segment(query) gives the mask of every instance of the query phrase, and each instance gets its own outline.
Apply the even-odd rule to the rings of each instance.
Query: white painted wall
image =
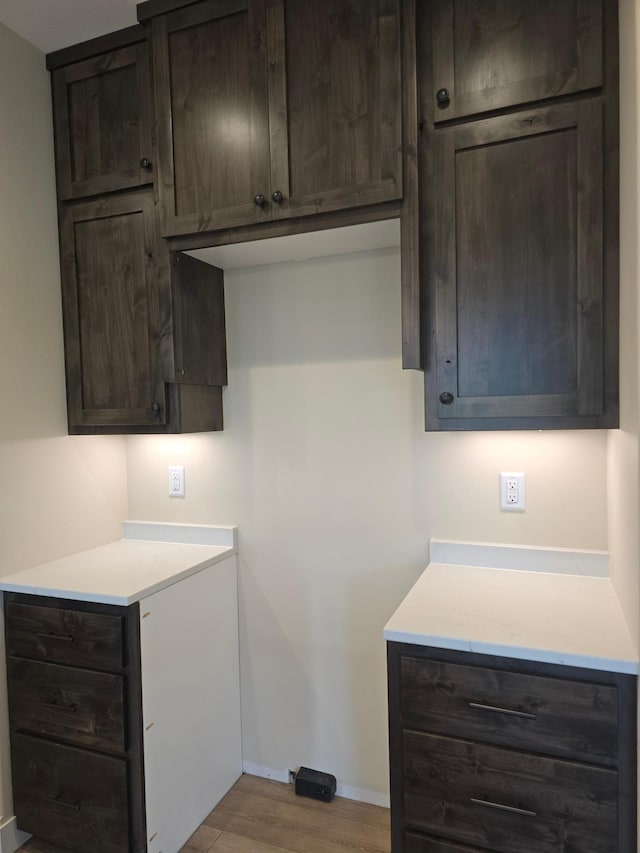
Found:
[[[43,54],[0,24],[0,348],[2,413],[0,419],[0,469],[3,478],[0,493],[0,574],[5,574],[118,538],[122,519],[126,516],[126,461],[123,438],[66,437],[66,425],[59,273],[49,76]],[[12,815],[9,775],[7,716],[4,677],[0,676],[0,815]],[[4,667],[4,631],[0,633],[0,666]]]
[[[239,524],[239,550],[244,758],[250,763],[278,771],[301,764],[332,772],[342,784],[376,800],[387,792],[386,685],[382,627],[426,563],[429,536],[555,546],[607,549],[606,434],[602,432],[424,434],[422,373],[401,371],[399,256],[393,249],[299,263],[295,262],[227,272],[226,285],[230,378],[224,397],[225,433],[178,437],[129,437],[127,443],[130,518]],[[527,513],[500,513],[498,506],[498,473],[510,469],[527,471]],[[167,465],[186,465],[186,498],[167,498]]]
[[[640,231],[638,166],[640,74],[638,51],[640,40],[640,7],[637,0],[620,0],[621,158],[621,274],[620,375],[621,409],[620,430],[608,434],[608,470],[610,571],[636,644],[640,648],[640,511],[638,458],[639,426],[639,403],[638,336],[640,325],[638,295],[638,279],[640,264],[638,235]]]

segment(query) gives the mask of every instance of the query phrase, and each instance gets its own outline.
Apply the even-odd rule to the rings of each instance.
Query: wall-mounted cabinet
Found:
[[[163,236],[212,231],[285,218],[371,205],[402,198],[402,140],[400,22],[399,0],[331,0],[315,4],[300,0],[207,0],[195,4],[173,3],[174,11],[159,15],[168,5],[151,1],[138,8],[141,20],[151,18],[159,152],[158,184]]]
[[[424,132],[421,156],[422,254],[426,301],[424,323],[428,351],[425,387],[427,429],[505,429],[607,427],[617,426],[618,172],[617,7],[614,2],[497,3],[432,1],[419,13],[420,95]]]
[[[58,197],[65,201],[138,186],[151,183],[152,149],[150,122],[150,72],[146,41],[142,40],[56,69],[51,73],[54,98]]]
[[[178,253],[170,253],[167,244],[160,239],[155,194],[152,185],[154,157],[150,130],[152,110],[145,28],[138,26],[48,57],[53,71],[65,349],[69,432],[74,433],[192,432],[222,430],[222,386],[227,383],[223,280],[222,271]]]
[[[227,383],[223,280],[221,270],[178,253],[170,258],[168,249],[157,239],[153,193],[149,189],[64,207],[61,211],[61,238],[69,427],[72,432],[119,431],[174,432],[222,429],[221,386]]]

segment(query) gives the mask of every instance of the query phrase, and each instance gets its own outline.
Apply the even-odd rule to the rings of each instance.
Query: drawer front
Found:
[[[618,712],[617,689],[612,686],[565,680],[408,657],[401,657],[400,667],[402,715],[404,726],[463,738],[479,740],[531,751],[615,765],[617,760],[617,720]]]
[[[101,613],[95,613],[27,604],[9,601],[6,609],[7,651],[9,655],[105,670],[120,669],[124,663],[124,652],[123,635],[124,617]]]
[[[127,767],[125,759],[100,755],[26,736],[14,734],[12,738],[12,752],[14,804],[18,828],[80,853],[124,853],[129,850],[129,821]]]
[[[12,729],[64,740],[77,745],[109,751],[124,752],[126,748],[124,710],[124,676],[23,659],[9,658],[8,662],[9,710]]]
[[[404,840],[404,853],[487,853],[476,848],[441,841],[410,833],[406,833]]]
[[[403,735],[404,800],[405,820],[411,828],[501,853],[556,853],[560,850],[570,850],[574,853],[617,853],[617,772],[607,768],[586,766],[571,762],[517,753],[510,750],[434,735],[405,731]]]

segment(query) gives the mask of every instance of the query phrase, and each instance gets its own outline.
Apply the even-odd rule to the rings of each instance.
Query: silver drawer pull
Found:
[[[526,816],[535,817],[537,816],[536,812],[525,809],[514,807],[475,798],[470,798],[471,803],[493,809],[515,814]]]
[[[494,712],[516,717],[520,718],[533,720],[537,719],[537,715],[521,711],[478,703],[472,702],[467,703],[471,708]]]
[[[67,642],[74,642],[74,637],[69,635],[62,635],[50,633],[36,633],[36,637],[40,639],[49,640],[53,640]]]
[[[44,796],[40,796],[40,799],[47,802],[58,806],[62,806],[79,812],[81,808],[80,801],[75,802],[71,802],[60,799],[61,795],[59,797],[53,798]]]

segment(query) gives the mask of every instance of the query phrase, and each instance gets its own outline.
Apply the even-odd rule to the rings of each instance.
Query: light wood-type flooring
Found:
[[[390,853],[389,810],[337,797],[329,804],[295,795],[293,786],[244,774],[184,846],[179,853],[357,853]],[[32,838],[18,853],[69,853],[60,848]]]

